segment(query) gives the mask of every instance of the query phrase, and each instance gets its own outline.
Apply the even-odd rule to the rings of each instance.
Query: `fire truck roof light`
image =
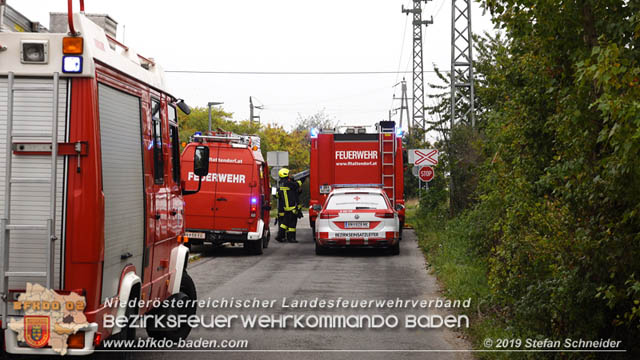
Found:
[[[74,54],[78,55],[83,53],[83,38],[81,37],[64,37],[63,40],[63,53],[66,54]]]
[[[397,130],[396,128],[396,136],[398,137],[402,137],[404,134],[404,130],[402,128],[398,128]]]
[[[83,60],[82,56],[63,56],[63,65],[62,69],[63,73],[82,73],[83,69]]]
[[[313,138],[316,138],[318,135],[319,134],[319,130],[315,128],[311,128],[310,132],[310,136]]]

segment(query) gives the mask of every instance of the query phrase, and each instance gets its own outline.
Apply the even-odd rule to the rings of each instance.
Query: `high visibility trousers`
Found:
[[[282,241],[280,240],[285,240],[286,234],[288,227],[285,222],[285,214],[283,211],[282,213],[278,213],[278,225],[279,223],[278,233],[276,237],[277,240]]]
[[[291,211],[285,211],[284,220],[283,222],[285,226],[283,229],[285,230],[287,235],[286,234],[287,239],[295,239],[296,228],[297,222],[297,215]]]

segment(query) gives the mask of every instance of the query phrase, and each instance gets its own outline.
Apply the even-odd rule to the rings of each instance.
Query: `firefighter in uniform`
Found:
[[[296,230],[297,220],[301,212],[301,204],[299,203],[300,185],[301,181],[295,181],[289,177],[290,173],[288,169],[284,168],[279,171],[280,185],[277,195],[278,199],[278,216],[279,230],[275,240],[282,242],[286,242],[297,243],[296,236]]]

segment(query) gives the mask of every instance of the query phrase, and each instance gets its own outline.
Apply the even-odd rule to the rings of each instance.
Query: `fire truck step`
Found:
[[[13,132],[11,137],[28,137],[47,138],[51,139],[51,132],[23,132]]]
[[[40,184],[49,184],[51,179],[47,178],[12,178],[10,179],[11,183],[21,183]]]
[[[48,230],[48,226],[46,225],[29,225],[31,224],[23,225],[15,225],[11,224],[6,226],[6,229],[11,230]]]
[[[14,272],[8,271],[10,272],[5,272],[5,276],[8,277],[46,277],[48,273],[44,272]]]

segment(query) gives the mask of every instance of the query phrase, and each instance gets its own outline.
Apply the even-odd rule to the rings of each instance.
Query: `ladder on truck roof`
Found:
[[[54,73],[52,87],[14,87],[14,74],[9,71],[7,94],[8,94],[7,111],[6,150],[4,191],[4,211],[0,223],[0,248],[2,252],[2,263],[0,267],[0,281],[2,281],[2,287],[0,296],[2,321],[2,328],[6,330],[9,299],[9,279],[17,277],[41,277],[46,278],[46,288],[52,288],[54,281],[54,253],[56,237],[56,190],[58,143],[58,111],[59,73]],[[53,99],[51,133],[31,132],[18,133],[13,131],[14,105],[14,96],[15,92],[51,92]],[[12,185],[17,183],[40,184],[50,184],[50,207],[49,216],[45,223],[37,224],[12,224],[11,219],[11,195]],[[49,178],[13,178],[12,174],[14,143],[14,138],[39,138],[51,140],[51,174]],[[24,230],[40,230],[47,233],[46,240],[47,258],[45,271],[9,271],[11,232]]]
[[[381,181],[383,189],[386,191],[393,206],[395,207],[396,203],[396,163],[395,159],[396,147],[395,127],[387,127],[381,126],[379,135],[380,139],[381,169]]]

